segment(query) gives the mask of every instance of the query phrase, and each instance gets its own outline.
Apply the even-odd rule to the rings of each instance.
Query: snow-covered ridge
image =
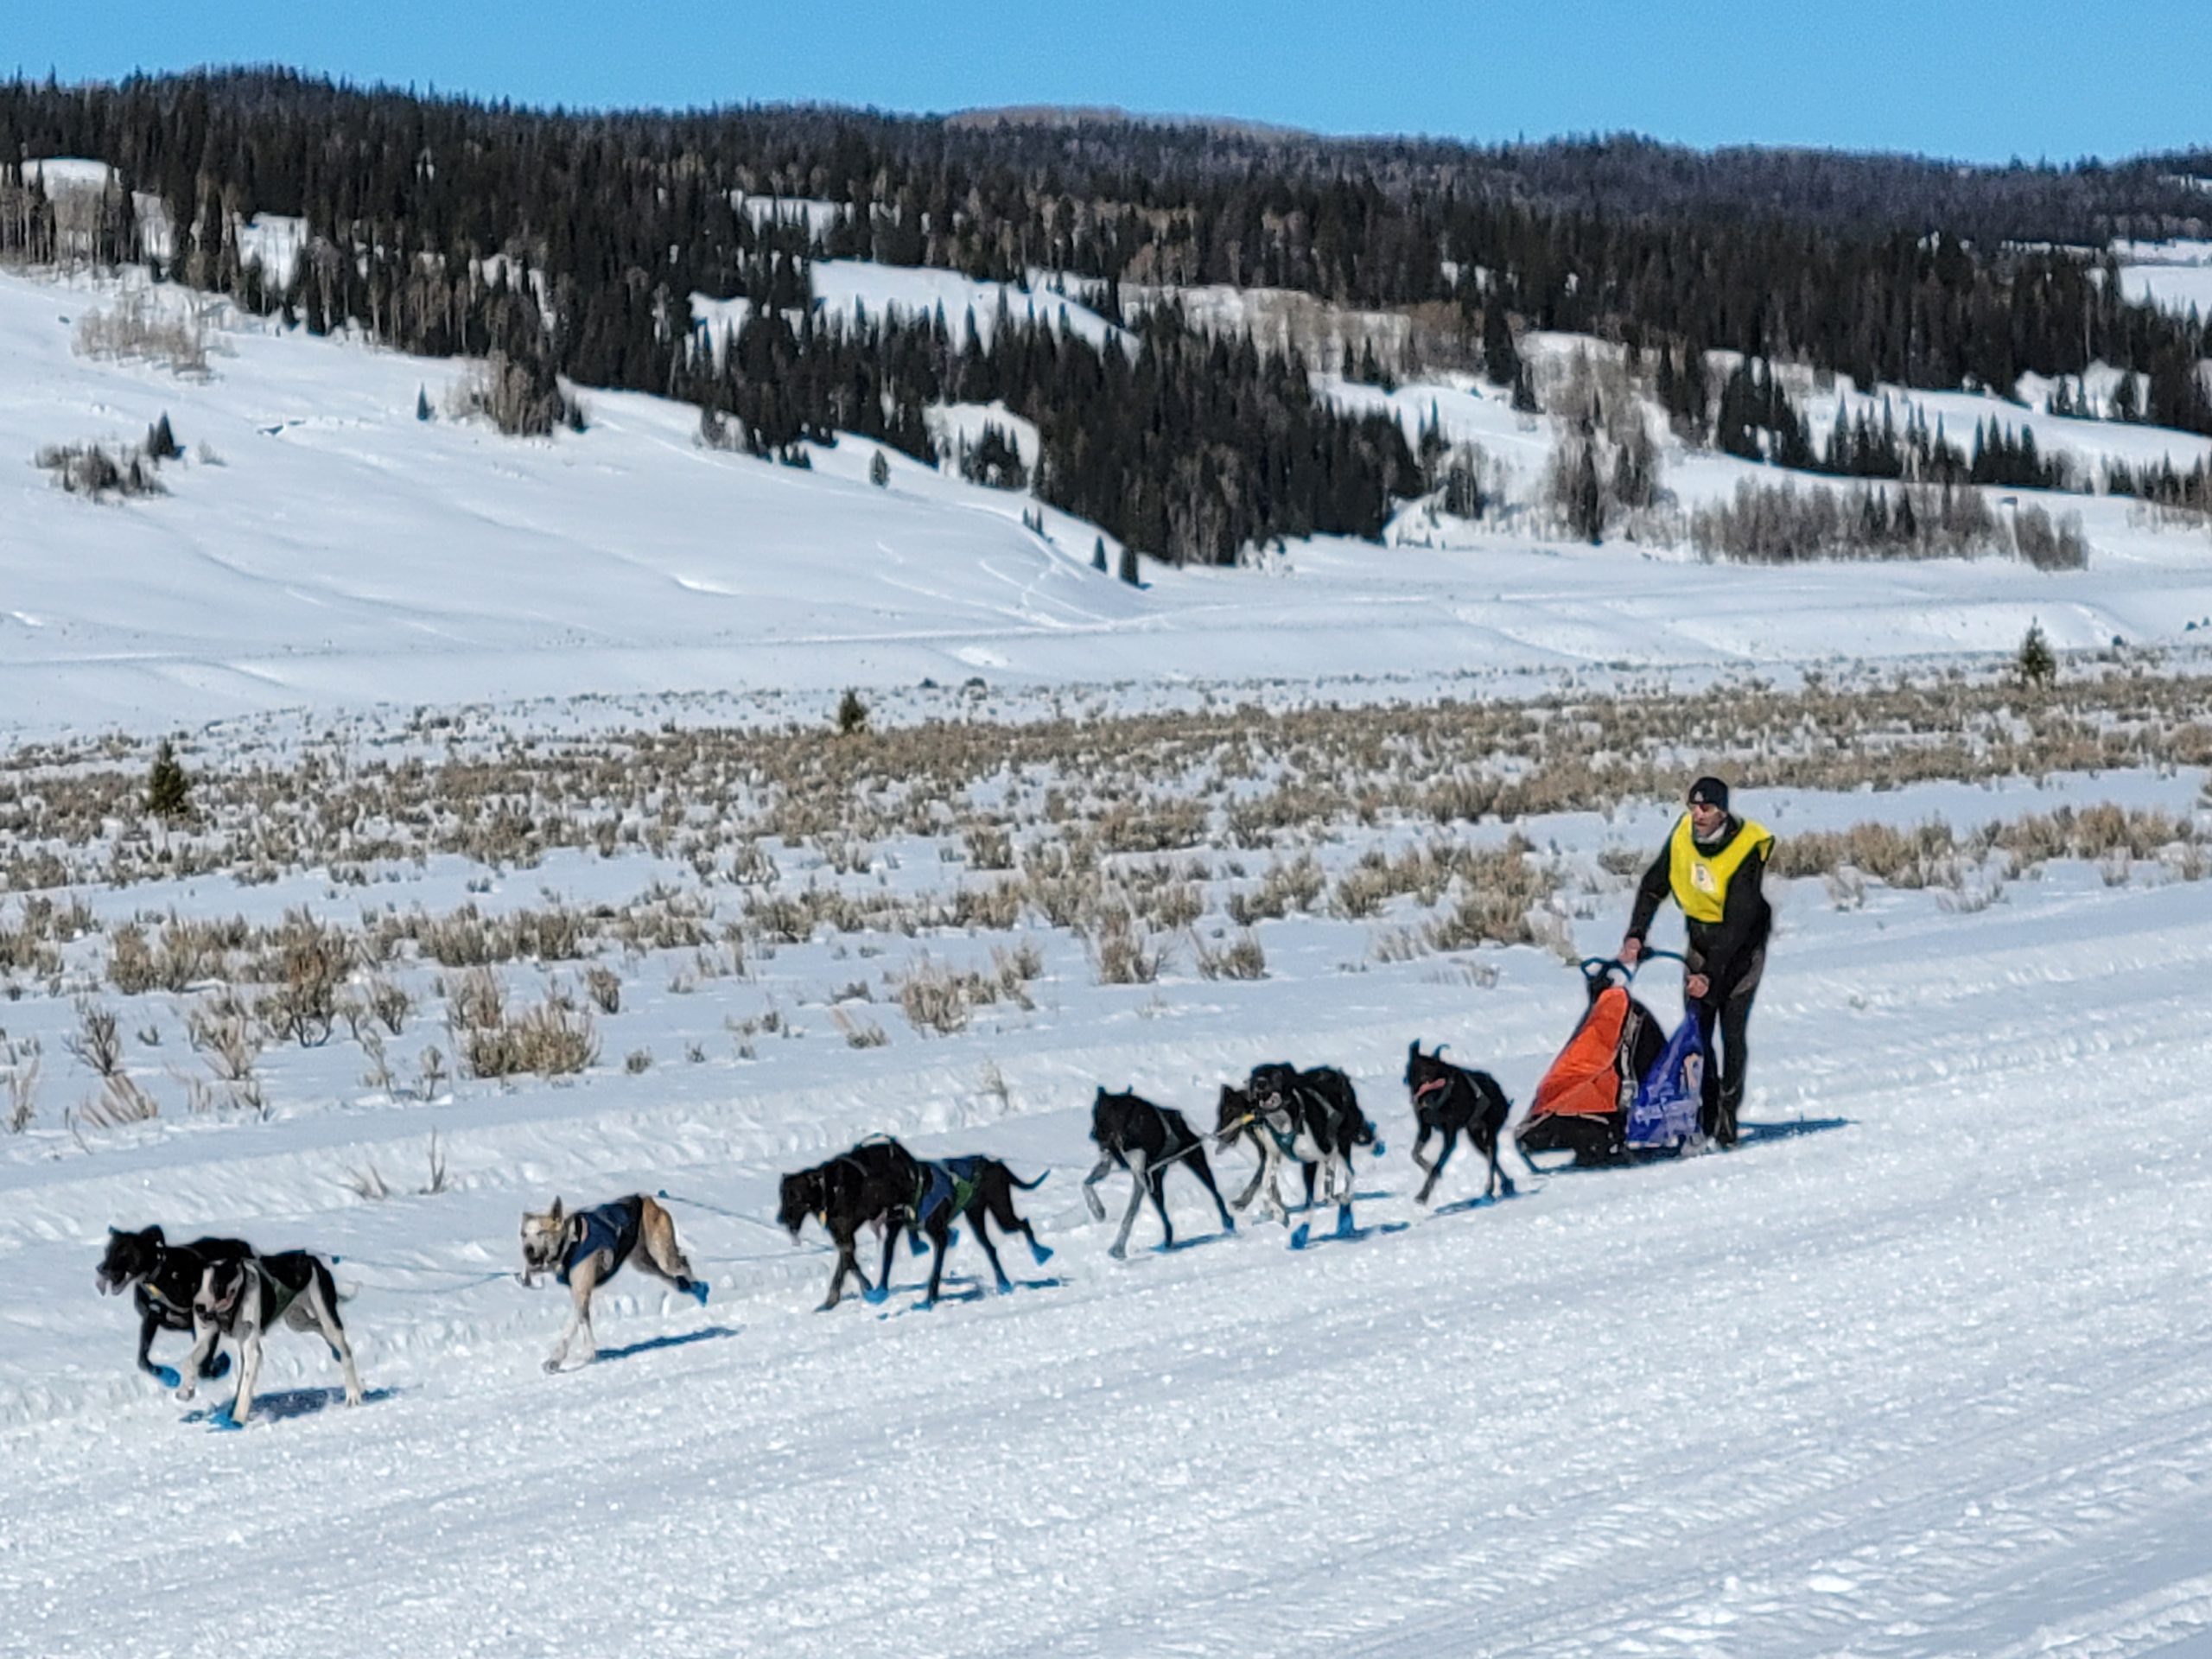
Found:
[[[293,334],[260,321],[211,335],[209,378],[182,381],[149,364],[92,360],[72,348],[83,315],[118,302],[111,286],[0,277],[0,458],[14,505],[1,517],[0,718],[20,731],[199,721],[258,709],[630,692],[955,683],[974,673],[1058,684],[1197,674],[1220,680],[1438,674],[1596,663],[1785,664],[1847,655],[2010,649],[2036,618],[2060,646],[2180,639],[2184,624],[2212,614],[2212,542],[2137,526],[2121,501],[2054,498],[2083,514],[2097,556],[2089,572],[2063,578],[1997,564],[1761,571],[1655,560],[1633,546],[1568,547],[1488,531],[1422,550],[1315,541],[1269,561],[1276,575],[1146,566],[1141,591],[1090,569],[1098,529],[1043,507],[1041,538],[1020,522],[1039,504],[888,455],[889,487],[868,483],[875,446],[849,438],[803,472],[699,449],[696,410],[638,395],[586,391],[590,431],[522,443],[476,426],[416,419],[418,391],[435,411],[466,367]],[[62,494],[29,461],[46,445],[99,441],[129,446],[166,412],[188,455],[162,470],[165,497],[106,505]],[[1550,434],[1482,387],[1333,390],[1346,403],[1387,402],[1414,431],[1428,410],[1539,480]],[[988,327],[1000,295],[942,276],[831,264],[820,266],[832,304],[958,302]],[[1758,469],[1720,456],[1675,456],[1664,481],[1686,500],[1726,493]],[[2084,435],[2118,443],[2171,441],[2140,429],[2098,426]]]
[[[1042,286],[1026,290],[1006,283],[973,279],[937,268],[888,266],[864,261],[827,260],[810,265],[817,316],[829,323],[843,324],[896,319],[916,323],[940,318],[954,341],[990,341],[1001,313],[1017,325],[1052,327],[1097,346],[1128,336],[1076,298]],[[702,330],[718,365],[752,310],[748,300],[694,294],[689,297],[693,326]]]

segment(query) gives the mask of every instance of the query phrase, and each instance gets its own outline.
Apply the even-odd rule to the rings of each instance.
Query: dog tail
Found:
[[[1041,1186],[1049,1178],[1051,1172],[1049,1167],[1033,1181],[1024,1181],[1014,1174],[1009,1166],[1007,1173],[1008,1178],[1013,1185],[1023,1191],[1033,1191]]]

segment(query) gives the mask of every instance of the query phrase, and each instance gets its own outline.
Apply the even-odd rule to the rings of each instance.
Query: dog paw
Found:
[[[232,1367],[231,1357],[226,1353],[219,1353],[200,1370],[200,1375],[204,1379],[214,1381],[228,1376]]]
[[[1039,1245],[1033,1245],[1033,1254],[1034,1261],[1040,1265],[1051,1261],[1054,1252],[1051,1248]]]
[[[1126,1248],[1122,1246],[1109,1247],[1108,1254],[1113,1259],[1116,1261],[1122,1261],[1126,1259]]]
[[[240,1430],[245,1426],[234,1416],[234,1402],[227,1403],[209,1414],[206,1421],[209,1427],[215,1430],[233,1432]]]
[[[689,1287],[688,1294],[691,1295],[701,1307],[704,1307],[708,1302],[709,1295],[709,1287],[703,1281],[696,1281]]]
[[[152,1375],[164,1388],[176,1389],[181,1388],[182,1380],[179,1371],[166,1365],[154,1368]]]
[[[874,1287],[861,1291],[861,1294],[864,1302],[870,1306],[881,1306],[888,1298],[888,1289]]]
[[[563,1369],[563,1360],[556,1357],[545,1359],[542,1363],[542,1369],[546,1375],[557,1375]]]

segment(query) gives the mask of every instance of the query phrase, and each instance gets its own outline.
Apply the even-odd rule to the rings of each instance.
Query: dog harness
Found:
[[[641,1220],[641,1205],[636,1198],[628,1198],[576,1212],[570,1217],[571,1240],[554,1275],[560,1285],[568,1286],[572,1270],[601,1250],[612,1252],[614,1266],[620,1267],[637,1244]]]
[[[974,1198],[980,1181],[980,1157],[958,1157],[938,1162],[925,1161],[919,1165],[919,1182],[913,1210],[916,1223],[925,1226],[949,1205],[953,1213],[963,1212]]]

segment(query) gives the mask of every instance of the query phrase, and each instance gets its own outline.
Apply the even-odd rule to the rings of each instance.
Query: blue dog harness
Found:
[[[920,1163],[921,1184],[913,1209],[915,1223],[925,1226],[949,1207],[955,1215],[964,1211],[974,1197],[980,1181],[980,1157],[968,1156]]]
[[[620,1268],[634,1249],[639,1238],[642,1206],[635,1198],[608,1203],[590,1210],[575,1212],[571,1218],[572,1240],[556,1272],[556,1282],[567,1286],[573,1269],[601,1250],[612,1252],[612,1268]]]

